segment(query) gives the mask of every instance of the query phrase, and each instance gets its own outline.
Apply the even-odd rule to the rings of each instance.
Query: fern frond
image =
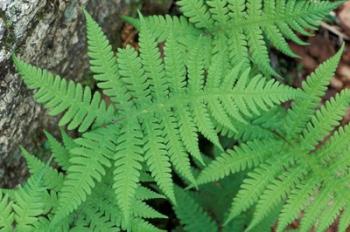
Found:
[[[13,203],[10,199],[8,195],[0,190],[0,213],[1,211],[0,218],[0,231],[3,232],[7,232],[12,231],[12,227],[14,220],[14,214],[12,210],[12,207]]]
[[[163,214],[160,213],[146,204],[146,203],[139,201],[135,201],[133,204],[133,213],[135,217],[143,218],[147,219],[154,218],[162,219],[167,218],[167,216]]]
[[[181,189],[177,187],[175,191],[177,201],[177,205],[173,207],[175,212],[181,223],[186,231],[194,231],[192,232],[201,231],[218,231],[218,227],[205,211],[202,208],[190,195],[190,194]]]
[[[329,100],[325,104],[320,110],[316,112],[314,117],[312,117],[310,121],[306,126],[302,133],[303,140],[302,144],[305,148],[309,147],[310,151],[314,149],[314,147],[328,135],[333,128],[339,124],[349,105],[350,101],[350,91],[344,90],[339,94]]]
[[[171,165],[169,159],[166,152],[166,148],[164,140],[162,136],[161,128],[159,126],[159,122],[156,121],[152,122],[152,119],[148,119],[148,120],[144,122],[144,128],[147,134],[148,139],[145,145],[145,152],[146,150],[145,158],[147,162],[149,168],[153,176],[160,188],[167,196],[171,201],[175,203],[175,198],[173,190],[173,182],[171,178]]]
[[[201,33],[201,31],[194,27],[185,17],[181,16],[178,17],[167,15],[163,16],[149,16],[145,18],[150,28],[152,28],[152,32],[157,41],[160,42],[164,41],[171,37],[176,31],[176,41],[178,41],[182,44],[185,45],[194,38],[197,38]],[[140,20],[132,18],[127,16],[123,16],[123,19],[134,26],[140,31],[141,25]]]
[[[134,105],[139,106],[137,105],[141,103],[138,99],[145,99],[149,98],[150,93],[149,92],[147,83],[144,82],[143,78],[144,74],[144,70],[142,68],[142,62],[140,58],[135,50],[129,47],[125,49],[120,49],[118,55],[118,62],[120,74],[121,77],[126,84],[126,89],[128,90],[129,94],[134,100]]]
[[[339,231],[344,232],[346,231],[350,224],[350,212],[349,214],[350,209],[348,207],[341,215],[339,223],[338,228]]]
[[[45,70],[40,69],[27,64],[15,57],[14,60],[18,71],[21,75],[28,88],[37,90],[34,96],[36,101],[45,105],[49,110],[49,114],[54,116],[59,114],[65,112],[59,123],[60,126],[68,125],[69,131],[78,127],[80,132],[84,132],[93,124],[99,125],[104,123],[111,122],[114,114],[113,108],[107,106],[104,100],[102,100],[101,96],[98,92],[92,95],[90,87],[83,87],[79,84],[77,84],[72,81],[68,81],[52,74]]]
[[[296,219],[299,217],[300,213],[304,208],[310,200],[310,197],[317,187],[318,182],[314,180],[316,179],[312,179],[304,183],[299,184],[296,188],[292,190],[286,203],[282,209],[278,219],[277,232],[281,232],[285,231],[285,228]]]
[[[54,169],[47,165],[24,149],[23,148],[21,149],[22,153],[22,154],[26,161],[31,175],[34,176],[40,175],[43,171],[44,173],[42,179],[43,182],[46,187],[50,189],[54,190],[58,192],[61,188],[63,185],[64,178],[62,174],[59,173]]]
[[[327,207],[327,210],[324,210],[319,217],[319,221],[316,226],[317,230],[322,231],[326,231],[336,219],[338,217],[342,210],[345,205],[346,204],[342,201],[338,199],[336,201],[331,203],[331,205]]]
[[[254,209],[253,218],[247,230],[258,229],[259,223],[272,216],[272,211],[282,204],[282,210],[279,214],[278,231],[284,231],[285,227],[294,220],[298,218],[301,212],[305,212],[301,220],[300,230],[306,232],[313,226],[321,230],[326,229],[342,211],[348,207],[340,197],[348,193],[348,166],[350,162],[349,154],[350,148],[346,139],[349,132],[348,126],[339,129],[332,135],[334,128],[338,126],[350,103],[349,91],[345,90],[329,100],[316,111],[323,91],[325,91],[327,78],[323,77],[322,73],[332,75],[340,58],[340,52],[321,67],[303,83],[303,91],[309,95],[311,99],[307,98],[306,95],[299,95],[291,110],[282,114],[292,124],[286,126],[300,125],[293,129],[277,128],[274,136],[255,142],[255,146],[249,146],[252,142],[244,143],[237,146],[231,156],[227,154],[217,157],[199,176],[199,180],[204,177],[211,181],[215,181],[238,171],[252,170],[244,180],[240,190],[235,197],[226,223],[243,212],[250,208]],[[266,128],[281,127],[280,123],[275,125],[267,123]],[[257,119],[256,123],[263,127],[263,122]],[[297,114],[304,123],[299,125]],[[331,206],[332,208],[325,213],[325,209]]]
[[[340,58],[344,48],[343,46],[337,53],[337,54],[330,59],[326,61],[322,64],[303,82],[302,87],[303,93],[308,96],[306,99],[303,97],[297,97],[294,102],[292,109],[290,109],[286,118],[285,119],[285,127],[289,128],[288,132],[292,137],[296,134],[301,132],[304,128],[305,123],[309,121],[314,111],[319,105],[322,97],[335,71]]]
[[[186,0],[182,0],[177,2],[185,16],[189,18],[189,21],[199,28],[211,28],[213,25],[213,21],[211,17],[211,15],[206,5],[205,1],[201,0],[197,1]]]
[[[164,196],[146,187],[140,186],[139,186],[136,191],[136,195],[135,198],[139,200],[146,200],[157,199],[161,199],[165,198]]]
[[[76,147],[78,145],[73,141],[75,140],[71,137],[61,128],[60,131],[62,138],[64,147],[65,147],[67,151],[68,151]]]
[[[256,206],[252,221],[248,228],[253,228],[263,221],[275,209],[278,205],[282,204],[284,200],[293,188],[294,189],[297,184],[299,184],[302,179],[305,175],[305,167],[301,165],[286,172],[279,180],[275,180],[268,184],[265,191],[264,191],[256,205]]]
[[[110,232],[116,231],[114,232],[120,231],[118,227],[116,227],[104,213],[97,210],[93,208],[85,208],[81,216],[86,220],[81,220],[81,225],[84,229],[88,229],[88,231],[112,231]]]
[[[113,102],[118,105],[127,102],[127,97],[124,93],[124,83],[120,80],[116,58],[108,41],[101,29],[98,25],[86,11],[84,11],[86,22],[87,32],[88,54],[90,58],[90,67],[91,71],[95,73],[94,77],[98,82],[98,87],[104,90],[104,94],[110,97]]]
[[[95,186],[95,182],[101,181],[102,176],[105,175],[105,168],[111,166],[110,158],[112,157],[113,151],[115,145],[105,139],[106,134],[108,131],[103,128],[92,132],[90,132],[85,134],[85,139],[80,139],[76,140],[77,144],[80,146],[72,150],[72,155],[69,161],[71,164],[67,172],[59,198],[58,207],[55,213],[55,217],[53,220],[53,224],[57,223],[60,220],[67,216],[77,208],[81,203],[85,201],[87,196],[91,193],[91,189]],[[96,147],[98,152],[95,151]]]
[[[42,199],[45,194],[46,190],[42,184],[42,173],[38,173],[40,174],[30,177],[25,185],[17,190],[14,195],[14,199],[15,201],[12,207],[14,212],[14,217],[17,231],[32,231],[34,223],[37,221],[39,216],[44,213],[44,209],[45,207],[42,201]]]
[[[306,232],[310,230],[313,225],[317,222],[320,215],[324,210],[329,210],[328,205],[331,199],[331,194],[334,189],[337,185],[337,181],[334,181],[333,183],[329,185],[322,189],[322,191],[317,195],[312,203],[305,211],[305,213],[301,221],[300,226],[300,231],[302,232]]]
[[[204,169],[200,174],[197,181],[201,184],[212,182],[223,178],[226,176],[257,166],[262,163],[270,157],[283,144],[279,142],[272,143],[268,140],[264,140],[258,141],[259,140],[249,142],[226,152],[219,156]]]
[[[252,172],[248,173],[249,178],[246,178],[241,186],[241,190],[237,194],[233,201],[226,223],[227,223],[231,220],[239,215],[254,205],[261,196],[270,182],[272,182],[282,169],[285,162],[287,163],[288,159],[285,156],[284,159],[274,160],[276,161],[270,161],[270,163],[264,163],[256,168]]]
[[[174,165],[174,169],[182,176],[196,186],[196,181],[194,177],[191,169],[190,160],[187,153],[184,145],[181,140],[180,135],[178,131],[178,126],[176,121],[176,117],[170,112],[164,112],[164,118],[168,118],[168,120],[163,120],[162,123],[164,131],[165,141],[167,143],[170,162]]]
[[[129,224],[129,218],[131,214],[131,210],[137,188],[140,175],[141,167],[142,169],[141,163],[144,158],[142,157],[143,151],[142,132],[138,121],[134,121],[130,120],[120,131],[120,134],[118,135],[119,139],[117,150],[115,155],[114,172],[114,182],[113,187],[115,191],[118,203],[125,217],[125,221]]]
[[[142,219],[138,218],[134,219],[133,219],[131,223],[131,231],[140,232],[164,232],[164,230],[159,229],[154,226],[148,222]]]
[[[321,20],[328,14],[330,10],[334,9],[342,3],[325,1],[320,2],[310,1],[305,2],[296,0],[288,1],[261,0],[257,1],[239,0],[240,1],[224,0],[197,1],[185,0],[181,0],[177,2],[183,14],[188,20],[188,22],[181,17],[177,18],[168,16],[153,16],[145,19],[152,27],[155,35],[159,40],[164,41],[169,37],[170,33],[174,33],[178,35],[183,35],[184,31],[188,31],[188,36],[196,38],[200,34],[206,34],[212,41],[212,47],[223,35],[228,38],[225,47],[229,49],[229,54],[226,60],[231,60],[233,65],[243,60],[247,66],[252,61],[262,71],[268,75],[278,75],[271,66],[269,61],[268,48],[269,42],[277,49],[290,56],[296,57],[285,40],[289,39],[298,44],[306,44],[295,34],[298,33],[309,36],[308,30],[315,30],[319,25]],[[140,21],[128,19],[129,22],[139,27]],[[192,44],[186,41],[187,46]],[[179,40],[185,37],[179,36]]]
[[[66,171],[70,165],[69,160],[69,152],[66,148],[65,146],[64,146],[60,143],[49,133],[45,131],[44,131],[46,136],[48,140],[48,142],[54,158],[55,160],[59,165],[62,169]]]
[[[118,205],[114,190],[109,186],[113,183],[113,179],[109,176],[106,175],[101,182],[96,185],[93,192],[83,204],[81,205],[76,213],[80,215],[81,214],[88,214],[89,218],[87,222],[86,221],[87,225],[95,224],[102,221],[101,225],[112,226],[114,230],[119,231],[119,228],[125,229],[129,227],[132,229],[134,225],[134,220],[140,219],[139,223],[145,226],[144,223],[146,222],[141,219],[158,218],[165,218],[166,216],[158,212],[149,206],[143,201],[135,198],[132,205],[132,213],[133,217],[130,217],[130,222],[125,221],[123,214]],[[138,193],[146,193],[146,195],[140,197],[142,198],[153,199],[158,198],[163,196],[146,188],[140,186],[138,189],[140,192]],[[154,228],[155,231],[157,229],[150,224],[147,224],[149,228]],[[98,217],[96,222],[94,217]]]

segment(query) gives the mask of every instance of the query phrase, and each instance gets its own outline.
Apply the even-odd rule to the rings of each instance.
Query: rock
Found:
[[[343,77],[343,79],[349,82],[350,80],[350,66],[347,65],[342,63],[343,64],[340,64],[337,72],[339,75]]]
[[[15,52],[20,57],[30,63],[50,70],[63,76],[79,81],[89,76],[88,67],[88,61],[86,55],[84,18],[82,14],[82,6],[86,8],[100,24],[115,48],[119,46],[120,42],[119,32],[122,25],[120,15],[129,14],[134,7],[129,7],[125,1],[117,0],[100,1],[96,0],[67,0],[0,0],[0,187],[7,186],[12,186],[22,181],[19,177],[23,172],[18,149],[20,144],[32,151],[37,149],[42,143],[43,138],[42,133],[43,128],[54,131],[55,120],[47,116],[40,105],[34,103],[31,91],[28,91],[16,73],[11,60],[11,55]],[[5,177],[1,174],[10,170],[15,171]]]
[[[334,89],[339,90],[341,90],[342,89],[344,85],[342,81],[337,78],[333,78],[331,81],[331,85]]]
[[[338,18],[343,29],[348,36],[350,36],[350,2],[345,2],[347,3],[344,3],[338,14]]]

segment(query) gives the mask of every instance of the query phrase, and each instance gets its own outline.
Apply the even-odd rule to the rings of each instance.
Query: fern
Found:
[[[14,214],[12,208],[12,202],[10,202],[10,200],[9,196],[5,193],[0,192],[0,213],[1,211],[0,220],[0,231],[4,232],[11,231],[13,222],[14,222]]]
[[[113,181],[110,175],[104,177],[94,189],[93,193],[71,214],[64,219],[58,222],[53,221],[55,213],[59,205],[59,197],[64,189],[63,183],[66,177],[70,175],[71,170],[68,168],[65,174],[58,171],[61,167],[55,169],[37,158],[22,148],[22,152],[27,162],[31,176],[24,185],[11,191],[1,190],[0,199],[1,216],[0,219],[0,230],[3,231],[61,231],[118,231],[126,227],[121,211],[116,201],[113,189],[111,187]],[[159,218],[166,217],[146,204],[144,200],[151,200],[165,197],[145,187],[139,186],[137,192],[134,202],[135,207],[133,211],[132,231],[144,231],[143,229],[151,231],[162,231],[146,221],[146,219]],[[56,161],[60,160],[67,155],[65,151],[68,148],[55,140],[55,147],[59,146],[63,149],[51,157]],[[64,133],[62,134],[66,142],[71,139]],[[47,133],[49,140],[53,141],[54,137]],[[58,151],[54,147],[52,150]]]
[[[234,133],[238,131],[238,126],[243,123],[247,123],[247,119],[268,110],[275,105],[298,96],[298,91],[272,80],[268,80],[259,75],[251,77],[249,69],[243,69],[240,64],[227,72],[222,72],[223,67],[221,62],[212,62],[207,71],[205,61],[199,54],[201,46],[207,40],[199,38],[194,48],[189,50],[188,60],[181,62],[181,46],[172,35],[165,44],[163,60],[148,24],[143,21],[140,36],[140,54],[130,47],[119,51],[116,59],[101,30],[86,12],[89,52],[92,70],[99,85],[107,96],[111,97],[112,105],[108,107],[97,92],[91,101],[91,90],[87,88],[83,91],[81,86],[72,82],[68,85],[65,80],[27,64],[15,58],[15,63],[25,82],[30,88],[39,90],[34,97],[48,107],[53,114],[65,112],[60,125],[68,124],[68,129],[78,128],[82,132],[92,125],[92,130],[83,134],[82,138],[75,141],[77,147],[73,149],[63,186],[59,195],[59,202],[55,214],[54,222],[60,221],[79,207],[91,193],[97,183],[101,181],[106,174],[106,170],[113,166],[114,181],[113,186],[118,204],[122,211],[127,225],[131,220],[132,207],[139,182],[142,165],[146,164],[161,190],[171,201],[176,203],[171,174],[172,163],[176,171],[194,184],[196,184],[190,168],[190,156],[203,164],[198,145],[198,133],[201,133],[220,147],[216,130],[229,130]],[[63,165],[68,161],[59,160]],[[236,124],[237,119],[241,124]]]
[[[113,117],[113,108],[107,108],[106,103],[101,99],[101,95],[96,92],[93,96],[89,87],[84,88],[79,84],[77,84],[72,81],[67,81],[44,70],[38,69],[24,63],[15,57],[14,60],[16,66],[21,67],[17,70],[22,74],[24,80],[29,88],[34,89],[38,89],[34,96],[37,102],[42,103],[49,109],[49,115],[57,115],[63,112],[65,112],[59,123],[60,126],[68,125],[68,129],[74,129],[78,127],[81,132],[85,131],[95,122],[97,124],[102,124],[110,121]]]
[[[343,49],[323,64],[303,82],[301,90],[277,82],[268,76],[279,76],[270,65],[268,49],[271,45],[287,55],[296,57],[289,47],[287,40],[305,44],[296,34],[310,35],[310,30],[316,30],[321,20],[342,2],[317,1],[233,0],[178,0],[178,4],[184,16],[152,16],[126,19],[139,29],[139,49],[126,47],[115,54],[102,30],[89,14],[85,12],[90,69],[101,93],[26,63],[14,55],[14,62],[26,85],[35,92],[34,98],[49,110],[49,114],[62,116],[58,125],[80,132],[78,139],[73,139],[61,130],[63,144],[45,131],[52,155],[46,163],[22,149],[31,177],[21,186],[12,190],[0,190],[0,231],[163,231],[150,223],[156,220],[166,220],[167,216],[150,206],[148,202],[160,199],[169,200],[178,219],[178,231],[269,231],[273,226],[278,231],[285,231],[288,225],[296,219],[301,219],[299,231],[324,231],[339,217],[339,231],[345,231],[349,225],[350,211],[348,204],[349,186],[349,147],[350,125],[343,126],[340,122],[350,103],[350,90],[344,90],[320,106],[321,99],[336,68]],[[202,138],[208,140],[213,149],[204,150],[199,146]],[[288,101],[292,103],[290,107],[280,104]]]
[[[217,226],[212,220],[209,215],[205,213],[199,204],[194,201],[189,195],[179,188],[177,188],[176,191],[178,202],[177,206],[175,208],[175,212],[180,220],[184,226],[185,231],[217,231]]]
[[[347,209],[347,200],[341,197],[346,195],[349,190],[347,182],[348,174],[347,165],[348,159],[347,155],[349,147],[346,141],[349,126],[339,128],[335,133],[334,128],[339,126],[339,122],[345,113],[350,102],[350,92],[345,90],[333,97],[318,109],[318,105],[328,82],[334,71],[342,53],[342,48],[335,56],[319,67],[303,84],[303,92],[309,97],[305,98],[297,98],[282,120],[285,126],[280,129],[280,138],[269,138],[240,145],[232,150],[217,157],[199,176],[198,180],[199,184],[217,180],[232,173],[236,173],[243,170],[251,170],[241,186],[240,190],[234,199],[227,222],[236,217],[249,208],[254,207],[254,212],[252,220],[247,230],[251,230],[271,214],[278,206],[282,204],[281,212],[279,213],[277,231],[283,231],[288,224],[299,217],[300,212],[305,211],[301,221],[300,231],[309,231],[314,224],[318,231],[324,231],[333,222],[343,209]],[[324,143],[323,139],[330,136],[328,142]],[[342,227],[344,230],[347,225],[343,223]]]
[[[180,221],[180,226],[178,227],[178,231],[222,231],[226,232],[235,231],[244,231],[248,224],[251,217],[252,212],[242,213],[239,217],[224,225],[225,210],[229,209],[229,203],[231,200],[231,195],[236,194],[239,189],[239,185],[244,177],[244,175],[233,175],[217,182],[199,186],[198,191],[186,191],[178,187],[174,189],[177,197],[177,205],[173,207],[176,215]],[[264,220],[255,231],[257,232],[262,231],[269,231],[274,223],[274,214],[273,216]]]
[[[243,61],[244,67],[249,67],[251,62],[257,66],[261,71],[267,75],[278,75],[271,66],[268,53],[268,48],[270,44],[288,56],[297,57],[288,45],[287,40],[291,40],[297,44],[306,45],[296,34],[310,35],[309,30],[315,30],[325,16],[333,9],[340,5],[342,2],[315,1],[281,0],[259,0],[255,1],[243,0],[211,0],[207,1],[179,0],[178,4],[184,16],[177,17],[171,16],[151,16],[146,18],[155,36],[159,41],[163,41],[173,34],[178,35],[178,40],[186,46],[191,46],[198,36],[202,35],[209,37],[209,42],[203,44],[202,51],[207,51],[210,46],[212,49],[212,53],[215,54],[219,47],[227,49],[226,60],[230,60],[231,66]],[[126,20],[138,28],[140,28],[140,20],[125,17]]]

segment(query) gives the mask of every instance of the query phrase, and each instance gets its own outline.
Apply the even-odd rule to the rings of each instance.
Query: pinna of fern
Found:
[[[296,43],[302,45],[306,44],[296,34],[310,35],[309,30],[316,30],[321,21],[330,11],[340,5],[343,1],[310,1],[288,0],[198,0],[179,0],[177,2],[184,16],[151,16],[146,18],[156,37],[161,41],[166,40],[173,33],[177,35],[177,39],[186,46],[191,46],[198,36],[202,35],[210,38],[203,47],[203,52],[207,51],[211,46],[214,54],[219,48],[224,48],[228,51],[226,55],[226,59],[231,61],[230,65],[235,65],[243,60],[244,67],[249,67],[251,62],[267,75],[278,75],[271,66],[270,63],[268,48],[270,44],[288,56],[297,57],[289,47],[287,40],[291,40]],[[125,16],[125,20],[140,29],[140,21]]]
[[[58,203],[58,197],[62,190],[65,176],[69,175],[69,172],[62,172],[57,170],[69,170],[70,165],[68,148],[72,146],[77,146],[71,138],[63,132],[62,136],[66,139],[64,146],[56,140],[53,136],[47,133],[49,145],[52,152],[53,161],[59,166],[54,168],[47,163],[45,163],[23,149],[22,150],[23,155],[27,163],[31,175],[25,183],[21,186],[10,190],[0,189],[0,231],[6,232],[17,231],[24,232],[47,231],[55,231],[59,232],[70,231],[119,231],[125,227],[122,214],[118,206],[114,195],[114,191],[110,187],[112,179],[111,175],[104,178],[101,181],[93,190],[91,195],[68,217],[53,226],[51,221]],[[146,200],[163,198],[163,196],[145,187],[139,186],[137,192],[134,202],[133,212],[132,231],[137,231],[141,232],[148,231],[162,231],[149,223],[146,219],[155,218],[164,218],[165,216],[159,213],[145,203]]]
[[[86,13],[87,24],[88,52],[90,59],[90,65],[98,86],[111,100],[111,105],[107,106],[99,92],[93,94],[89,88],[65,80],[48,72],[25,63],[17,58],[14,59],[18,71],[29,88],[37,90],[34,96],[37,101],[44,104],[52,115],[63,114],[59,125],[68,125],[68,129],[79,128],[79,132],[86,132],[75,142],[79,145],[71,150],[72,154],[62,189],[58,197],[58,206],[55,210],[54,222],[59,222],[79,207],[89,196],[94,188],[107,174],[107,170],[113,170],[113,186],[117,201],[128,226],[132,220],[132,208],[140,178],[141,170],[145,167],[152,175],[160,189],[172,202],[176,204],[171,173],[173,165],[176,172],[196,186],[190,165],[190,157],[203,163],[198,144],[198,133],[202,134],[216,146],[221,147],[216,130],[238,131],[238,126],[247,123],[246,119],[268,110],[273,106],[296,97],[300,92],[273,80],[268,80],[259,75],[251,76],[249,70],[239,65],[226,70],[223,53],[217,52],[210,62],[209,68],[205,67],[205,58],[200,55],[202,43],[206,41],[206,37],[199,37],[191,49],[185,51],[189,54],[186,59],[182,59],[184,51],[173,35],[165,42],[164,55],[160,52],[154,36],[147,22],[142,20],[139,40],[140,48],[139,52],[130,47],[119,50],[116,57],[103,32],[90,15]]]
[[[325,231],[340,215],[339,231],[345,231],[350,223],[350,207],[348,199],[349,191],[349,158],[350,152],[348,142],[350,130],[349,125],[341,126],[340,122],[347,110],[350,103],[350,90],[344,90],[326,102],[322,107],[318,108],[323,95],[340,59],[343,48],[335,56],[320,66],[303,84],[302,89],[306,97],[297,97],[292,106],[286,113],[286,117],[282,118],[285,126],[274,129],[279,135],[278,139],[272,137],[258,140],[253,140],[235,147],[219,156],[199,175],[198,182],[200,184],[218,180],[230,174],[239,172],[243,170],[250,170],[233,201],[227,220],[228,222],[250,208],[254,210],[253,219],[246,231],[250,230],[267,217],[277,208],[281,209],[276,219],[278,222],[277,231],[284,231],[289,224],[300,217],[300,212],[304,212],[302,217],[299,231],[307,232],[314,226],[317,231]]]

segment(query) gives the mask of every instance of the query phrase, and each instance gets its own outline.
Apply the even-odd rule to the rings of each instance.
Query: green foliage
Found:
[[[92,194],[88,196],[84,202],[65,219],[55,223],[53,219],[59,207],[60,196],[65,189],[64,184],[65,179],[71,175],[72,170],[69,167],[63,174],[60,170],[65,170],[59,166],[54,168],[22,149],[23,156],[26,160],[31,175],[25,184],[11,191],[0,190],[0,207],[1,211],[0,224],[0,231],[8,232],[13,231],[27,232],[34,231],[120,231],[126,225],[111,186],[113,182],[111,175],[105,176],[95,187]],[[135,206],[132,212],[133,217],[131,225],[132,231],[161,231],[146,221],[146,219],[159,218],[164,218],[165,216],[159,213],[145,203],[148,200],[163,198],[163,196],[146,187],[139,186],[136,191],[137,193],[133,203]],[[57,163],[67,155],[63,150],[68,148],[56,141],[53,146],[51,143],[51,150],[57,151],[57,147],[61,146],[61,151],[51,155]],[[69,157],[69,166],[74,161],[73,157]],[[47,134],[50,141],[53,139],[52,135]],[[68,204],[75,202],[72,199]],[[66,134],[63,137],[68,138]],[[109,168],[108,172],[112,172]]]
[[[98,85],[112,101],[110,107],[102,100],[99,93],[95,93],[91,101],[91,90],[86,87],[83,94],[81,85],[70,82],[69,86],[64,79],[27,64],[16,58],[15,63],[25,82],[29,87],[38,90],[34,96],[40,102],[44,103],[51,110],[51,114],[64,113],[61,124],[69,123],[68,129],[79,127],[79,131],[85,131],[90,124],[93,128],[75,141],[77,147],[71,149],[72,156],[69,160],[70,165],[66,167],[67,159],[62,155],[58,161],[67,171],[59,198],[58,205],[53,221],[57,223],[78,208],[89,196],[97,183],[101,182],[108,169],[113,168],[113,186],[118,204],[124,216],[125,222],[129,224],[136,192],[144,163],[146,169],[154,178],[162,192],[175,204],[175,198],[171,173],[171,166],[187,180],[196,185],[190,166],[190,157],[203,163],[198,144],[198,133],[202,134],[216,145],[221,148],[216,130],[228,130],[234,133],[238,132],[240,125],[248,124],[246,120],[268,110],[275,105],[293,98],[299,94],[296,90],[272,80],[268,80],[260,75],[251,76],[249,69],[242,69],[241,64],[227,70],[222,62],[224,58],[221,52],[216,53],[207,70],[199,50],[206,39],[199,38],[189,53],[188,60],[181,60],[182,52],[181,46],[173,36],[166,40],[163,59],[151,30],[146,22],[142,26],[139,42],[140,46],[139,54],[133,48],[120,49],[116,58],[102,31],[86,12],[88,41],[88,45],[91,67]],[[67,154],[63,149],[53,145],[55,153],[62,150],[62,154]],[[50,144],[55,144],[54,140],[50,139]]]
[[[179,0],[178,4],[184,16],[155,16],[127,19],[139,28],[139,49],[126,47],[115,54],[102,30],[89,14],[85,11],[90,68],[100,92],[67,80],[14,57],[14,62],[26,85],[35,91],[34,98],[48,108],[50,115],[61,115],[60,124],[70,130],[77,129],[81,136],[74,140],[62,130],[63,145],[51,135],[46,133],[53,156],[47,164],[22,149],[31,175],[26,183],[16,189],[0,191],[0,231],[160,231],[149,219],[166,220],[166,216],[149,206],[147,202],[162,199],[169,200],[178,219],[177,231],[269,231],[273,227],[282,232],[296,219],[301,219],[299,230],[307,232],[313,227],[318,231],[324,231],[339,217],[339,231],[345,231],[350,224],[349,189],[349,148],[350,126],[340,123],[350,103],[350,90],[344,90],[320,106],[321,101],[341,56],[343,49],[323,64],[304,81],[300,89],[292,88],[269,77],[278,75],[270,65],[268,51],[270,44],[287,55],[294,56],[287,43],[287,39],[303,45],[297,34],[309,35],[309,30],[315,30],[322,19],[341,2],[285,0],[211,0],[207,1]],[[204,149],[199,145],[203,139],[207,140],[211,149]]]
[[[303,210],[304,214],[301,220],[300,231],[309,231],[314,224],[318,232],[327,229],[348,205],[346,196],[349,192],[348,181],[348,159],[349,147],[347,143],[349,126],[342,127],[340,122],[347,109],[350,102],[350,92],[345,90],[330,99],[320,108],[318,107],[322,96],[335,70],[343,50],[340,50],[334,57],[323,64],[303,83],[303,92],[307,97],[296,98],[291,108],[282,119],[284,126],[275,129],[281,138],[270,138],[257,140],[241,144],[217,157],[211,164],[202,171],[198,178],[199,184],[215,181],[228,175],[245,170],[249,171],[233,201],[227,222],[240,215],[248,209],[254,206],[254,212],[248,230],[253,228],[266,218],[280,205],[283,205],[278,215],[278,224],[277,231],[283,231],[293,220],[298,219]],[[347,226],[349,221],[341,226],[344,230]]]
[[[340,5],[342,1],[331,2],[325,1],[273,0],[210,0],[206,1],[202,0],[195,1],[191,0],[179,0],[177,3],[181,10],[184,16],[177,17],[171,16],[151,16],[146,18],[156,37],[161,41],[166,39],[173,34],[177,34],[177,39],[185,45],[191,46],[198,36],[204,36],[208,37],[209,41],[203,45],[202,51],[207,51],[211,49],[213,53],[224,48],[226,51],[225,58],[230,61],[231,66],[243,61],[244,67],[249,67],[251,62],[267,75],[278,75],[271,66],[268,51],[269,46],[271,45],[288,56],[297,57],[289,46],[286,40],[291,40],[297,44],[306,45],[296,34],[310,35],[309,30],[315,30],[325,16],[333,9]],[[140,28],[140,21],[126,17],[127,21]]]

